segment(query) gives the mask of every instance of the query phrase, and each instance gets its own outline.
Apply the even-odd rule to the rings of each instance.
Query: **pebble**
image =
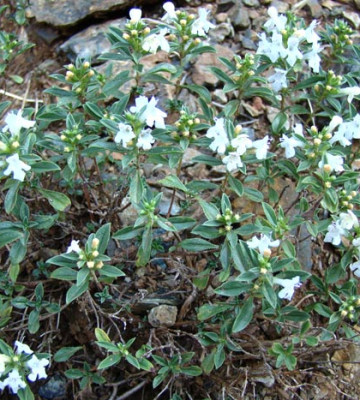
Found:
[[[251,23],[248,10],[246,8],[239,6],[241,7],[236,7],[230,17],[233,25],[235,29],[243,30],[249,28],[249,27]]]
[[[56,399],[64,398],[64,397],[66,393],[66,380],[61,376],[57,374],[58,375],[55,375],[47,382],[39,388],[38,393],[43,399],[51,400]]]
[[[348,12],[344,11],[343,14],[344,17],[357,29],[359,29],[360,25],[360,17],[358,13],[356,12]]]
[[[243,4],[249,7],[259,7],[260,5],[259,1],[257,0],[242,0]]]
[[[148,316],[148,320],[150,324],[154,327],[166,326],[169,327],[174,325],[176,321],[177,315],[177,311],[178,313],[177,307],[173,306],[165,305],[161,305],[151,309]]]

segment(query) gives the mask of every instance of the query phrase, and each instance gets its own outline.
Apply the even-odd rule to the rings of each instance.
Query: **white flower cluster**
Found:
[[[47,377],[45,367],[49,365],[49,360],[43,358],[39,359],[30,348],[29,346],[18,341],[15,342],[16,349],[16,353],[13,357],[4,354],[0,354],[0,390],[4,390],[7,386],[15,395],[20,389],[24,389],[27,385],[25,378],[26,375],[29,381],[34,382],[38,379],[42,379]],[[9,363],[12,367],[9,372],[8,369]]]
[[[335,144],[333,143],[339,142],[341,146],[347,147],[351,145],[353,139],[360,139],[360,114],[357,114],[352,120],[341,123],[338,129],[333,136],[329,141],[330,144]]]
[[[260,40],[257,54],[266,55],[274,64],[279,60],[286,60],[289,67],[293,67],[298,60],[307,60],[309,66],[315,73],[319,72],[321,60],[319,54],[322,50],[319,44],[320,38],[315,31],[318,22],[314,20],[308,28],[295,30],[291,36],[287,37],[287,17],[283,15],[279,15],[276,7],[269,7],[268,13],[270,18],[264,26],[268,32],[271,32],[271,38],[264,33],[260,34]],[[273,90],[277,92],[287,87],[286,75],[288,71],[285,69],[275,68],[275,74],[269,77],[268,80],[272,85]],[[311,45],[311,49],[303,53],[299,46],[304,42]]]
[[[251,140],[247,134],[239,134],[234,139],[229,140],[225,125],[225,118],[215,118],[215,125],[208,129],[206,136],[207,137],[213,140],[210,145],[210,149],[223,156],[229,146],[234,150],[229,151],[227,155],[222,160],[229,172],[233,171],[244,166],[241,157],[247,150],[252,148],[256,150],[255,154],[257,159],[261,160],[266,158],[269,145],[269,137],[266,135],[263,139],[254,141]]]
[[[13,110],[7,114],[5,118],[5,126],[2,131],[3,134],[10,133],[9,144],[7,146],[4,142],[0,141],[0,152],[13,154],[5,158],[5,160],[7,167],[2,173],[7,176],[12,175],[14,180],[24,181],[26,173],[32,168],[29,165],[20,160],[19,155],[16,150],[19,146],[19,139],[20,133],[22,128],[29,129],[35,125],[35,121],[30,121],[24,118],[23,118],[21,109],[16,114]]]
[[[165,119],[168,115],[158,108],[156,106],[158,101],[153,97],[149,100],[146,96],[141,96],[135,99],[135,106],[130,107],[130,112],[136,116],[139,121],[149,127],[161,128],[165,128]],[[153,131],[149,128],[144,128],[136,135],[131,124],[119,123],[118,127],[119,129],[114,139],[115,143],[120,143],[125,148],[126,148],[133,143],[133,139],[136,138],[136,146],[144,150],[150,150],[155,140],[151,133]]]

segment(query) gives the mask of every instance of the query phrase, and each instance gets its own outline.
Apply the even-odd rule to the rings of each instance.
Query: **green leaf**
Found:
[[[240,282],[235,280],[234,281],[230,281],[226,282],[219,287],[215,289],[215,293],[222,296],[232,297],[235,296],[239,296],[240,294],[249,292],[253,286],[252,284],[244,282]]]
[[[182,248],[189,251],[198,252],[209,250],[216,249],[219,247],[203,239],[199,238],[194,238],[192,239],[186,239],[179,244]]]
[[[100,342],[107,342],[111,343],[111,340],[104,330],[103,330],[99,328],[95,328],[95,335],[96,339]]]
[[[107,357],[102,361],[100,363],[97,368],[98,369],[105,369],[116,364],[120,362],[122,357],[120,354],[112,354]]]
[[[54,355],[54,361],[59,362],[64,362],[68,360],[77,352],[83,348],[80,346],[76,346],[78,347],[64,347],[57,351]]]
[[[70,379],[78,379],[82,378],[84,374],[81,370],[77,369],[70,369],[66,371],[65,372],[65,376]]]
[[[31,165],[31,167],[32,171],[36,173],[42,173],[47,172],[56,171],[60,170],[60,167],[56,164],[54,162],[46,161],[41,161]]]
[[[101,276],[114,277],[118,277],[125,276],[124,272],[118,268],[117,267],[105,264],[100,270],[100,274]]]
[[[183,375],[194,376],[198,376],[202,374],[202,369],[198,366],[190,366],[186,367],[181,367],[181,373],[185,374]]]
[[[212,203],[208,203],[202,199],[200,198],[199,197],[198,201],[205,215],[208,220],[216,220],[217,215],[220,213],[219,209],[213,204]]]
[[[173,175],[169,175],[159,181],[159,183],[167,187],[180,190],[186,193],[188,192],[188,191],[187,187],[183,184],[177,176]]]
[[[9,243],[10,243],[22,237],[23,236],[23,232],[15,230],[9,230],[5,229],[1,231],[0,243],[0,247],[2,247]]]
[[[245,187],[244,188],[244,192],[246,197],[255,202],[262,202],[264,198],[263,194],[258,190],[253,188]]]
[[[50,204],[55,210],[60,211],[64,211],[67,207],[71,205],[71,201],[70,200],[67,196],[62,193],[49,190],[45,189],[38,189],[41,194],[48,200]]]
[[[136,263],[137,266],[143,266],[147,264],[150,258],[151,254],[152,234],[152,230],[151,226],[147,226],[144,231],[143,233],[142,242],[137,254],[137,258]]]
[[[100,240],[99,241],[98,250],[100,254],[104,254],[108,246],[109,238],[110,240],[111,223],[108,223],[103,226],[95,233],[95,237]]]
[[[264,279],[261,289],[261,291],[264,296],[269,303],[272,308],[275,309],[276,309],[278,301],[278,298],[272,286],[268,280],[269,279]]]
[[[143,226],[134,227],[130,226],[121,229],[114,233],[113,237],[114,239],[123,240],[133,239],[133,238],[137,237],[144,228]]]
[[[236,317],[232,328],[232,332],[235,333],[239,332],[245,329],[251,321],[253,316],[253,298],[249,297],[245,302],[238,312]]]
[[[233,306],[232,305],[224,304],[205,304],[199,308],[197,315],[197,319],[200,321],[204,321],[218,314],[220,314],[229,310],[233,308]]]
[[[279,112],[276,116],[272,122],[271,126],[272,128],[272,132],[277,135],[280,135],[282,132],[285,125],[287,121],[287,117],[285,113],[281,112]]]
[[[79,297],[88,290],[89,283],[86,279],[81,286],[78,286],[74,285],[67,291],[66,296],[66,304],[68,304],[75,300],[75,299]]]
[[[13,210],[16,205],[18,198],[18,194],[20,187],[20,181],[16,181],[16,183],[13,183],[9,189],[6,195],[5,200],[5,210],[7,214],[10,214]]]
[[[275,212],[272,207],[268,204],[264,202],[263,201],[262,205],[265,215],[267,219],[273,227],[276,227],[277,225],[277,218]]]
[[[135,174],[132,178],[130,184],[129,192],[131,201],[134,204],[139,204],[143,195],[143,189],[144,191],[142,179],[140,175],[140,172],[137,170]]]
[[[84,281],[89,281],[91,272],[90,271],[88,268],[84,267],[85,268],[81,268],[77,273],[76,282],[76,286],[80,286],[84,284],[86,282]]]
[[[235,178],[231,175],[229,173],[228,177],[228,181],[231,188],[235,193],[236,195],[240,197],[242,196],[244,192],[244,188],[242,184],[239,180]]]

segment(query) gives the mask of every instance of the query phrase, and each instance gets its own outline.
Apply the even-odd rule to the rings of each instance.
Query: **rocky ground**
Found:
[[[0,79],[1,100],[12,100],[16,109],[24,102],[36,108],[55,100],[43,92],[55,83],[50,74],[64,72],[64,65],[75,60],[77,56],[90,59],[100,72],[107,68],[96,58],[111,48],[105,34],[110,25],[124,25],[130,7],[142,5],[146,18],[155,18],[162,14],[162,3],[150,1],[137,2],[126,0],[60,0],[56,1],[30,0],[31,6],[27,10],[28,23],[19,29],[9,18],[1,21],[2,29],[15,29],[20,33],[22,40],[32,42],[35,46],[19,58],[8,73],[25,78],[21,85]],[[358,347],[336,339],[302,357],[299,369],[293,372],[273,369],[261,359],[262,350],[271,339],[276,339],[277,332],[268,333],[265,320],[263,326],[248,330],[241,337],[248,352],[259,347],[255,357],[234,355],[229,367],[191,380],[179,379],[174,386],[185,387],[192,399],[200,400],[210,392],[214,399],[308,399],[359,399],[360,395],[358,384],[360,376],[360,351]],[[119,306],[124,310],[116,322],[121,326],[128,323],[127,330],[140,341],[147,342],[150,335],[153,346],[159,346],[175,341],[186,348],[196,330],[196,307],[212,296],[210,287],[206,292],[198,293],[189,281],[195,274],[202,271],[208,260],[193,258],[187,266],[167,257],[165,251],[154,259],[147,270],[134,273],[119,290]],[[282,13],[292,9],[299,15],[311,20],[315,18],[323,24],[333,18],[345,18],[357,30],[360,26],[360,0],[304,0],[300,1],[234,0],[200,1],[174,2],[189,9],[201,6],[210,10],[217,26],[210,34],[211,43],[216,47],[216,54],[202,54],[190,69],[188,79],[197,84],[207,86],[212,92],[213,105],[220,110],[229,100],[219,88],[221,83],[208,70],[209,65],[222,68],[216,56],[231,57],[234,53],[242,55],[256,51],[257,36],[267,18],[267,9],[271,3]],[[109,381],[119,380],[117,385],[93,386],[92,391],[80,391],[77,385],[65,379],[61,373],[69,367],[65,364],[51,371],[48,382],[39,384],[38,398],[91,399],[153,399],[158,394],[151,391],[151,385],[143,385],[132,395],[131,390],[142,384],[142,375],[107,376]],[[94,339],[95,316],[85,299],[67,308],[56,330],[55,350],[63,346],[84,346]],[[242,104],[242,118],[255,130],[265,132],[274,115],[274,110],[262,102],[259,97]],[[188,176],[195,178],[206,178],[210,172],[203,166],[191,164],[194,153],[189,152],[184,163]],[[125,248],[114,242],[108,251],[113,257],[133,259],[136,250],[135,245]],[[310,270],[316,263],[310,257],[312,243],[304,240],[299,251],[303,264]],[[290,182],[278,181],[279,192],[286,186],[283,201],[291,205],[294,193]],[[119,228],[134,221],[134,211],[129,206],[119,218]],[[41,250],[49,257],[63,244],[48,239]],[[165,176],[167,171],[149,165],[148,180]],[[145,57],[144,62],[151,66],[163,61],[162,52]],[[169,237],[159,232],[159,240],[165,249],[171,245]],[[114,67],[114,73],[128,68],[128,64],[119,62]],[[17,327],[9,326],[4,330],[8,336]],[[147,95],[153,94],[155,88],[149,84]],[[144,329],[139,329],[146,316],[149,316]],[[93,363],[99,354],[87,355]],[[81,231],[80,221],[74,221],[75,228]],[[54,322],[49,321],[48,329],[55,329]],[[191,95],[186,94],[188,104],[192,104]],[[83,225],[90,216],[84,214]],[[226,386],[226,395],[220,392]],[[167,399],[166,392],[160,399]],[[240,362],[241,356],[247,362]],[[169,202],[163,207],[168,209]]]

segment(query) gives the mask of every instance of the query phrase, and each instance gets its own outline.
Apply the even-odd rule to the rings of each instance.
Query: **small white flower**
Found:
[[[252,147],[253,147],[253,143],[251,139],[249,138],[247,134],[241,134],[231,140],[231,146],[235,148],[237,153],[240,155],[243,155],[246,151],[248,149]]]
[[[228,145],[229,145],[229,141],[227,133],[225,127],[225,122],[224,118],[215,118],[215,126],[210,127],[207,132],[205,136],[209,138],[213,138],[214,139],[210,145],[210,149],[220,154],[224,154]]]
[[[121,143],[122,141],[122,146],[126,149],[128,144],[134,137],[135,139],[135,135],[132,128],[129,124],[119,123],[118,126],[119,130],[116,135],[114,139],[115,143]]]
[[[79,240],[72,240],[70,246],[68,246],[66,253],[74,252],[78,254],[81,252],[81,249],[79,245]]]
[[[348,146],[352,144],[352,138],[359,139],[360,137],[360,114],[357,114],[352,121],[349,121],[341,123],[338,129],[333,136],[329,141],[330,145],[338,141],[344,147]]]
[[[354,213],[350,210],[348,210],[347,213],[340,213],[339,222],[339,223],[342,229],[343,228],[349,230],[353,228],[354,227],[359,227],[359,223],[358,219]]]
[[[359,260],[354,263],[350,264],[350,270],[354,272],[354,275],[358,277],[359,279],[360,277],[360,260]]]
[[[257,140],[253,142],[253,148],[257,149],[255,155],[258,160],[261,160],[266,158],[268,149],[269,147],[269,138],[267,134],[263,139]]]
[[[162,18],[162,20],[169,23],[172,19],[176,19],[177,17],[174,4],[171,2],[167,2],[163,4],[163,8],[166,12]]]
[[[240,154],[237,152],[230,152],[228,155],[223,158],[223,162],[226,166],[227,170],[230,172],[242,167],[243,165],[243,163],[241,159],[241,154]]]
[[[22,353],[27,354],[32,354],[33,352],[29,346],[19,341],[15,341],[15,345],[17,349],[16,352],[18,354]]]
[[[151,149],[152,145],[155,141],[155,139],[151,134],[152,130],[148,128],[147,129],[143,129],[139,135],[136,146],[145,150],[147,150]]]
[[[139,22],[142,16],[142,10],[137,8],[132,8],[129,13],[130,19],[132,23],[136,23]]]
[[[26,173],[26,171],[30,171],[31,167],[19,159],[19,156],[16,152],[15,154],[6,158],[6,162],[8,163],[8,167],[3,171],[4,175],[8,175],[13,174],[13,179],[21,181],[24,181]]]
[[[275,27],[279,33],[280,32],[285,29],[287,21],[287,17],[284,15],[279,15],[277,10],[275,7],[271,6],[268,10],[268,14],[270,18],[264,25],[264,27],[269,31],[273,31]]]
[[[326,131],[331,133],[335,128],[341,124],[342,124],[343,120],[342,117],[335,115],[331,120]]]
[[[344,163],[343,157],[339,155],[333,155],[329,153],[327,153],[325,154],[327,161],[328,162],[324,162],[322,159],[318,164],[319,168],[323,168],[325,164],[329,164],[331,166],[331,170],[336,172],[340,172],[344,171],[343,163]]]
[[[308,60],[309,67],[311,68],[314,73],[319,73],[321,60],[320,53],[323,49],[324,48],[320,46],[318,42],[314,42],[312,46],[312,50],[304,55],[304,59]]]
[[[2,382],[3,386],[3,387],[7,386],[11,389],[13,393],[17,393],[19,389],[24,388],[26,387],[26,383],[23,379],[21,375],[19,373],[17,369],[13,369],[8,375],[8,377]]]
[[[42,358],[43,359],[38,359],[36,355],[33,355],[30,360],[26,362],[27,367],[29,367],[31,371],[31,372],[27,377],[32,383],[38,379],[42,379],[47,377],[46,370],[45,372],[45,367],[49,364],[49,360]]]
[[[287,62],[291,65],[289,66],[294,66],[297,60],[301,60],[303,58],[303,54],[301,52],[298,48],[300,42],[298,38],[294,36],[292,36],[288,39],[287,50],[286,48],[287,58]]]
[[[344,228],[340,225],[339,221],[335,221],[330,225],[329,225],[327,229],[328,231],[325,236],[324,241],[324,242],[328,242],[333,244],[334,245],[340,245],[342,237],[342,236],[346,234],[346,232]]]
[[[165,52],[169,52],[170,51],[170,47],[169,43],[164,36],[168,33],[167,29],[161,29],[159,33],[157,34],[152,34],[146,37],[144,40],[142,47],[145,51],[155,54],[159,48]]]
[[[288,86],[286,77],[287,71],[282,69],[276,68],[275,69],[275,73],[267,78],[272,87],[275,92],[279,92],[282,88],[287,88]]]
[[[167,114],[158,108],[157,109],[156,105],[158,101],[153,96],[149,101],[145,96],[141,96],[135,99],[135,105],[130,108],[131,113],[139,113],[139,118],[142,122],[146,122],[149,127],[155,126],[157,128],[165,128],[165,120]]]
[[[271,238],[264,234],[261,234],[260,238],[259,239],[256,235],[252,239],[247,241],[249,248],[255,249],[257,248],[261,254],[264,254],[265,249],[266,250],[271,250],[268,248],[273,247],[278,247],[280,243],[280,241],[278,240],[274,240],[274,242]]]
[[[360,95],[360,87],[346,87],[348,88],[343,88],[339,90],[339,93],[342,94],[349,96],[347,98],[348,103],[351,103],[354,97]]]
[[[32,127],[35,125],[35,121],[30,121],[22,117],[22,111],[20,110],[16,113],[12,111],[7,114],[5,118],[5,121],[6,125],[4,129],[4,131],[5,131],[9,130],[12,136],[18,136],[22,127],[27,129]]]
[[[284,288],[280,290],[278,294],[279,298],[289,300],[289,302],[292,298],[294,294],[296,288],[299,288],[302,284],[300,281],[300,277],[298,276],[293,277],[295,278],[289,279],[274,278],[274,283],[282,286]]]
[[[263,32],[260,36],[261,41],[259,42],[259,46],[256,54],[262,54],[266,56],[274,63],[280,58],[285,58],[287,55],[287,51],[284,46],[282,40],[283,40],[282,35],[275,31],[274,31],[272,35],[271,42],[267,39],[265,34]]]
[[[318,24],[319,23],[315,20],[313,20],[308,28],[306,28],[305,32],[304,37],[308,43],[313,43],[311,44],[317,43],[320,41],[320,37],[319,36],[315,31],[315,29]]]
[[[206,36],[206,33],[211,29],[215,27],[215,25],[208,21],[207,17],[209,13],[210,12],[203,8],[199,8],[198,12],[199,16],[193,23],[191,29],[191,33],[194,35],[202,36]]]

